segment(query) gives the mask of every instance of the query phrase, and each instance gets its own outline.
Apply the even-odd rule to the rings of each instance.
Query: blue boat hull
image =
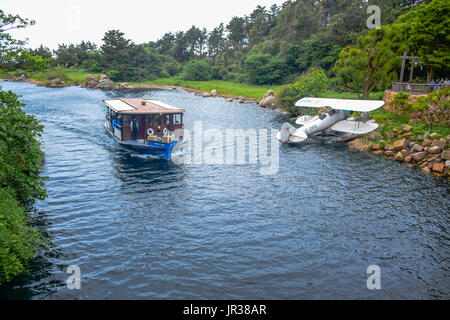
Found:
[[[117,138],[111,131],[105,122],[105,127],[108,132],[114,139],[117,142],[121,145],[126,148],[140,153],[145,154],[161,157],[167,160],[171,158],[173,148],[178,144],[178,140],[169,144],[160,142],[149,141],[148,144],[142,144],[132,141],[122,141]]]

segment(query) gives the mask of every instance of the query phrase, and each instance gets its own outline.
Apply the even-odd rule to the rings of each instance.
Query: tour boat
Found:
[[[104,125],[109,134],[121,145],[129,149],[142,153],[157,156],[169,160],[173,151],[179,148],[184,144],[183,129],[183,115],[185,110],[174,107],[160,101],[140,98],[119,98],[113,99],[103,100],[107,107],[106,121]]]

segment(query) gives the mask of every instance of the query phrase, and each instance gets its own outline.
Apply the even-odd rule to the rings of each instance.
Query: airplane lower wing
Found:
[[[379,126],[378,124],[373,122],[369,122],[363,123],[355,121],[349,121],[343,120],[334,124],[330,129],[336,131],[340,132],[356,134],[360,135],[369,133],[377,129]]]

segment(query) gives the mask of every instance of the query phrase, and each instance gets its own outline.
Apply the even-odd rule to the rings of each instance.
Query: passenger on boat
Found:
[[[132,134],[132,140],[137,140],[138,131],[139,129],[139,125],[136,119],[136,117],[133,117],[132,121],[130,122],[130,126]]]

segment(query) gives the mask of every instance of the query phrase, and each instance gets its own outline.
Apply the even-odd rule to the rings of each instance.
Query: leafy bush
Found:
[[[277,57],[274,57],[269,54],[257,53],[249,54],[244,63],[245,67],[245,72],[247,76],[249,82],[254,84],[261,85],[270,84],[268,85],[277,84],[281,84],[283,80],[287,73],[287,67],[284,60]]]
[[[294,114],[298,113],[299,111],[297,107],[295,107],[295,103],[300,99],[307,96],[316,97],[323,93],[327,90],[328,86],[328,79],[324,71],[320,68],[312,68],[311,70],[304,74],[299,77],[298,81],[292,84],[286,85],[281,91],[278,96],[279,101],[282,107],[286,110]]]
[[[41,143],[39,138],[43,130],[43,126],[34,116],[25,114],[21,107],[25,105],[18,101],[18,96],[11,92],[0,91],[0,188],[8,187],[15,191],[18,200],[25,206],[32,202],[34,198],[44,199],[46,194],[43,188],[44,184],[39,176],[40,170],[44,155],[41,149]]]
[[[184,66],[183,71],[181,75],[181,79],[191,81],[207,81],[211,79],[211,69],[212,69],[211,65],[206,62],[202,60],[191,60]]]
[[[395,95],[393,100],[391,103],[391,105],[396,112],[401,112],[410,111],[411,109],[411,104],[408,100],[410,96],[408,93],[401,92]]]
[[[34,255],[35,251],[42,242],[40,233],[28,225],[27,216],[15,198],[12,191],[9,189],[0,188],[0,283],[8,282],[15,276],[25,271],[25,266]]]
[[[117,81],[119,79],[120,75],[120,71],[116,70],[110,70],[106,72],[106,75],[113,81]]]

